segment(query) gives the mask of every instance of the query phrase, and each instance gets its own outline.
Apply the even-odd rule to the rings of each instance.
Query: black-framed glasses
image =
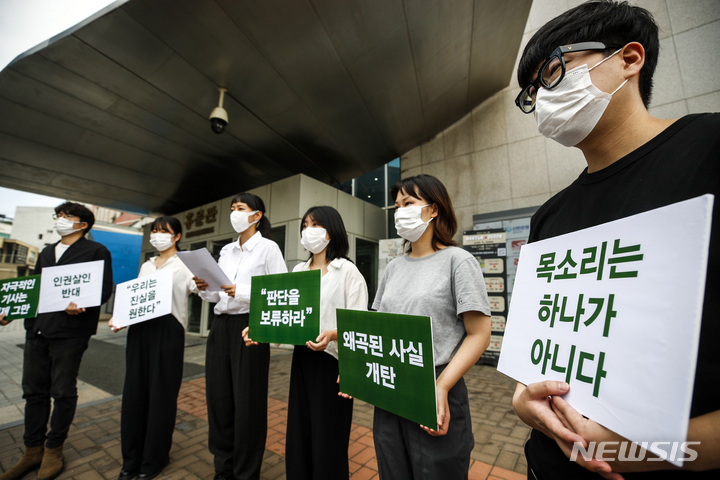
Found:
[[[72,221],[76,223],[78,223],[78,221],[73,220],[73,216],[71,215],[69,215],[63,212],[59,212],[61,213],[54,213],[52,216],[53,219],[56,220],[59,218],[65,218]]]
[[[611,49],[622,48],[615,46],[608,46],[601,42],[582,42],[558,47],[541,66],[538,72],[537,78],[522,90],[515,100],[516,105],[520,108],[522,112],[528,114],[533,112],[535,105],[538,90],[540,86],[550,89],[557,87],[564,77],[566,72],[566,66],[564,58],[564,54],[573,52],[577,52],[597,50],[601,51]]]

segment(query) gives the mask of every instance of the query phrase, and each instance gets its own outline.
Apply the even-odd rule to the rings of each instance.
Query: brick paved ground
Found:
[[[529,430],[515,415],[511,407],[511,397],[515,382],[490,367],[474,367],[465,377],[469,393],[476,444],[471,458],[470,480],[518,480],[526,478],[526,463],[521,449],[529,434]],[[120,438],[120,399],[110,398],[79,407],[65,447],[66,470],[58,479],[116,479],[121,467]],[[210,479],[213,475],[212,458],[207,448],[207,414],[205,402],[205,380],[202,376],[183,383],[178,403],[179,408],[170,464],[159,478],[172,479]],[[291,352],[274,349],[271,361],[268,412],[268,434],[262,472],[263,480],[285,479],[285,437]],[[349,451],[351,480],[378,479],[372,435],[372,406],[356,400]],[[22,454],[22,424],[0,430],[0,471],[6,471]],[[25,480],[36,480],[34,472],[24,476]]]

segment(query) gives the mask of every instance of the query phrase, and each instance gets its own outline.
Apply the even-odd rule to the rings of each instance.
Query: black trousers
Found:
[[[233,476],[238,480],[259,479],[267,434],[267,404],[270,345],[263,344],[246,347],[242,338],[242,331],[248,324],[248,314],[234,315],[223,314],[216,316],[209,335],[206,350],[206,389],[209,430],[208,444],[210,452],[214,455],[215,472]]]
[[[126,353],[126,369],[121,414],[121,444],[124,469],[132,472],[153,473],[163,468],[168,463],[176,417],[178,392],[182,381],[185,331],[176,318],[170,314],[144,322],[130,326],[127,338]]]
[[[69,338],[47,338],[39,335],[34,338],[26,339],[24,354],[22,383],[23,397],[26,401],[24,442],[27,447],[41,446],[47,439],[46,448],[56,448],[64,443],[73,420],[77,404],[77,378],[82,357],[88,345],[89,337]],[[50,431],[46,438],[48,420],[50,420]],[[52,418],[50,418],[51,406],[51,397],[53,401]]]
[[[474,444],[467,389],[462,377],[449,392],[448,397],[451,419],[447,434],[443,436],[435,437],[428,434],[416,423],[376,407],[374,411],[373,432],[378,464],[378,469],[381,480],[403,480],[468,479],[470,457]],[[436,367],[436,378],[445,367]]]
[[[349,477],[348,450],[354,400],[338,397],[339,388],[337,383],[338,369],[338,360],[324,352],[315,352],[304,346],[295,346],[292,362],[289,397],[286,445],[286,475],[288,480],[311,480],[315,479],[332,480],[345,480]]]

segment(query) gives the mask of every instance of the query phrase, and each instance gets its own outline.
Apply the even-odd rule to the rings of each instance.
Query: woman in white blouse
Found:
[[[191,292],[197,292],[191,273],[176,255],[177,249],[176,245],[182,235],[182,226],[179,220],[173,217],[160,217],[151,224],[150,243],[160,252],[158,256],[151,258],[140,267],[139,278],[160,271],[171,271],[173,275],[171,314],[130,326],[127,338],[126,353],[126,372],[123,392],[121,424],[121,443],[123,462],[119,480],[130,480],[135,477],[146,480],[156,477],[168,463],[176,417],[177,399],[182,380],[185,330],[187,326],[188,296]],[[114,326],[112,318],[108,325],[115,331],[120,331]]]
[[[286,475],[289,480],[308,479],[345,479],[349,477],[348,448],[353,406],[352,399],[338,397],[338,362],[336,309],[367,310],[368,294],[366,283],[356,266],[347,257],[349,247],[347,235],[341,216],[334,208],[326,206],[311,207],[305,214],[301,224],[302,245],[312,254],[307,262],[297,265],[292,271],[321,270],[320,319],[320,333],[315,342],[307,342],[307,346],[296,346],[293,354],[289,397],[286,448]]]
[[[249,193],[239,193],[232,199],[230,220],[239,237],[221,250],[218,264],[233,284],[222,286],[223,291],[208,291],[205,280],[194,278],[202,299],[216,304],[214,308],[215,317],[206,345],[206,389],[209,431],[208,440],[209,451],[214,455],[215,480],[232,479],[259,479],[267,431],[267,405],[270,346],[265,343],[248,349],[243,342],[242,333],[248,325],[251,280],[253,276],[286,273],[287,267],[277,244],[270,239],[270,223],[265,214],[265,203],[256,195]]]

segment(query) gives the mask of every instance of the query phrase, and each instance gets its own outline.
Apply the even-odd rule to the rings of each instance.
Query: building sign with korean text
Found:
[[[321,270],[311,270],[300,272],[259,276],[252,277],[249,323],[249,335],[252,340],[262,343],[278,343],[296,345],[305,345],[307,341],[315,341],[319,333]]]
[[[39,299],[40,289],[40,275],[29,276],[10,279],[0,280],[0,314],[5,315],[5,321],[26,318],[32,318],[36,316]]]
[[[38,313],[47,313],[65,310],[71,302],[76,304],[78,308],[87,308],[101,305],[104,270],[104,260],[42,268],[41,275],[41,286]]]
[[[171,313],[172,307],[172,294],[173,272],[169,270],[160,270],[155,273],[126,282],[117,285],[113,313],[113,324],[117,327],[124,327],[156,318]]]
[[[498,368],[502,372],[525,384],[549,380],[565,381],[571,385],[566,400],[582,414],[632,441],[645,442],[681,442],[686,440],[695,371],[705,284],[713,201],[712,194],[697,198],[579,231],[523,246]],[[682,248],[678,248],[678,236],[683,238]]]
[[[434,355],[431,319],[429,317],[337,309],[340,391],[366,402],[433,429],[437,429],[437,420]]]

